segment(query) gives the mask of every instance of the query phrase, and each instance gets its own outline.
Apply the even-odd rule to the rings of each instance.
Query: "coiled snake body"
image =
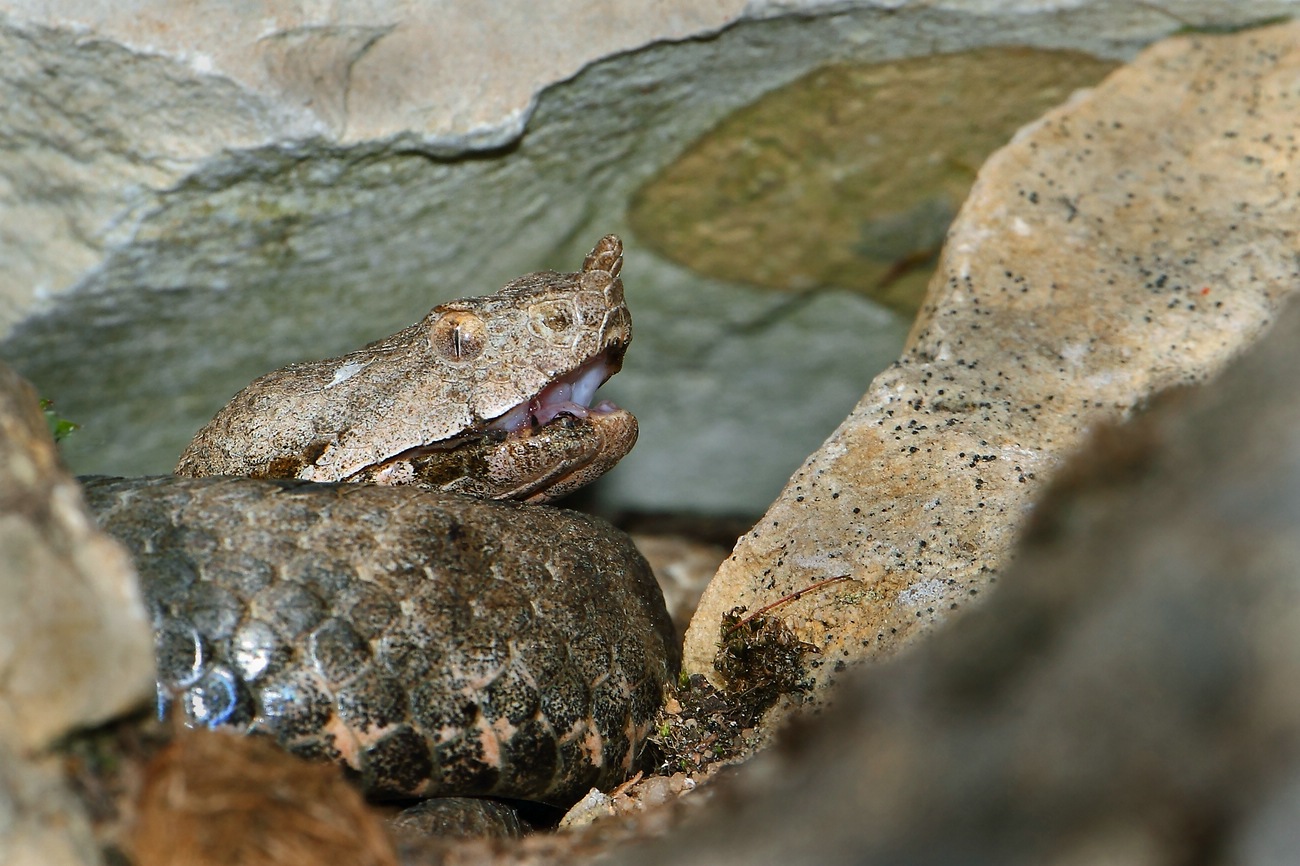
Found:
[[[176,470],[188,478],[86,479],[87,498],[105,528],[133,550],[155,622],[160,702],[195,723],[267,733],[296,754],[342,762],[377,796],[494,795],[568,805],[592,786],[608,787],[628,775],[679,659],[672,627],[650,569],[625,536],[595,518],[554,508],[464,496],[540,501],[575,488],[612,466],[635,442],[635,418],[609,403],[590,406],[596,387],[617,370],[631,333],[620,280],[621,244],[612,235],[601,241],[574,275],[545,272],[516,280],[494,295],[439,305],[420,323],[349,356],[285,368],[252,383],[195,437]]]

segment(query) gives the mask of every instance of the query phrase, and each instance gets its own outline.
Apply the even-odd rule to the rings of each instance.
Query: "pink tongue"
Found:
[[[539,425],[545,425],[561,414],[567,414],[580,418],[585,418],[589,412],[586,406],[573,400],[574,386],[568,383],[560,383],[549,387],[531,404],[533,417]]]

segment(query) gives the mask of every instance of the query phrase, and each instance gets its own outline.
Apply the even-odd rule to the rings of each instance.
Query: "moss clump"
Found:
[[[811,687],[804,661],[807,654],[818,652],[817,647],[799,640],[779,619],[767,616],[744,617],[744,608],[735,608],[722,617],[722,639],[714,666],[725,679],[728,693],[736,704],[752,716],[752,725],[783,695],[801,694]]]

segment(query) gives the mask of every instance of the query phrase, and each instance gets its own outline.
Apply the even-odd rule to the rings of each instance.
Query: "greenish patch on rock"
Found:
[[[710,277],[796,292],[831,287],[854,289],[909,317],[918,308],[947,229],[984,159],[1021,127],[1077,89],[1097,83],[1115,64],[1076,52],[1001,48],[988,49],[883,63],[834,65],[812,72],[730,116],[638,193],[628,216],[638,238],[672,260]]]

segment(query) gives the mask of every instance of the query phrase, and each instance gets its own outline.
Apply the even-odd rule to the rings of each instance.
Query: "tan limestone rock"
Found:
[[[734,864],[1083,864],[1280,864],[1293,862],[1300,839],[1300,428],[1300,393],[1293,380],[1300,363],[1300,301],[1292,301],[1263,340],[1212,384],[1165,396],[1134,422],[1107,430],[1074,456],[1045,497],[993,597],[905,655],[846,675],[834,706],[791,728],[782,742],[712,786],[713,796],[676,835],[612,852],[598,863],[730,866]]]
[[[16,753],[0,742],[0,861],[7,866],[97,866],[103,862],[81,803],[71,793],[65,783],[59,758],[51,757],[34,760]]]
[[[32,387],[0,362],[0,862],[17,866],[71,866],[101,862],[81,806],[64,787],[60,762],[43,751],[74,727],[97,723],[149,700],[153,693],[152,636],[126,550],[98,530],[86,510],[77,483],[63,470]]]
[[[827,578],[849,576],[772,611],[818,649],[814,679],[824,684],[844,662],[893,653],[989,588],[1046,479],[1093,425],[1125,416],[1162,388],[1207,379],[1259,334],[1297,284],[1300,177],[1295,171],[1300,25],[1285,25],[1227,36],[1194,35],[1160,42],[1096,87],[1026,128],[989,160],[952,228],[928,297],[899,362],[878,377],[850,416],[792,477],[779,499],[733,552],[711,584],[686,636],[686,670],[711,673],[721,614],[736,606],[757,609]]]
[[[76,726],[95,724],[148,701],[154,692],[152,636],[129,557],[120,545],[98,530],[85,508],[78,485],[59,465],[57,454],[30,386],[0,363],[0,552],[0,729],[9,747],[22,751],[38,751]]]

